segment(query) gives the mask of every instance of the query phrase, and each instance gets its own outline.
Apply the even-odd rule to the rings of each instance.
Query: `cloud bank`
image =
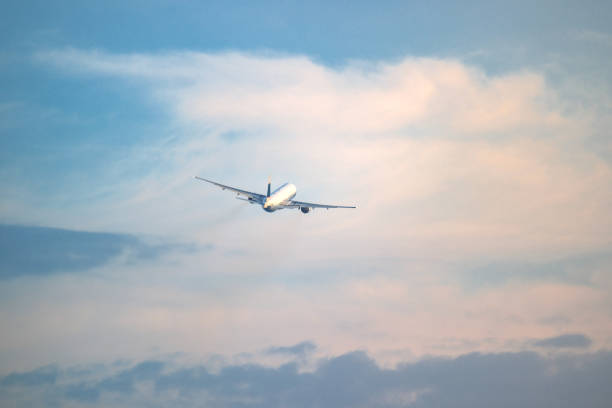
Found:
[[[133,407],[172,406],[186,407],[204,404],[211,407],[442,407],[480,407],[503,406],[541,407],[545,406],[568,407],[580,406],[607,407],[612,394],[607,383],[612,373],[612,354],[608,352],[548,357],[534,353],[468,354],[453,358],[429,358],[388,369],[381,368],[364,352],[356,351],[318,361],[313,371],[302,372],[294,361],[275,368],[256,364],[225,366],[215,373],[203,365],[178,365],[171,361],[146,361],[126,367],[95,366],[76,368],[45,367],[29,372],[9,374],[0,380],[0,400],[5,404],[87,406],[129,405]]]

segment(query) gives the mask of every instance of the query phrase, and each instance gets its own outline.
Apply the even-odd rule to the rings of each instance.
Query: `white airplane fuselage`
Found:
[[[263,209],[268,212],[273,212],[279,209],[282,209],[284,204],[288,203],[295,197],[297,190],[296,186],[289,183],[285,183],[271,193],[269,197],[268,196],[262,206]]]
[[[197,179],[214,185],[224,190],[228,190],[237,194],[237,199],[247,201],[251,204],[260,204],[265,212],[273,212],[277,210],[287,208],[298,209],[305,214],[316,208],[322,208],[326,209],[337,208],[356,208],[356,206],[349,206],[325,204],[293,200],[296,195],[297,189],[294,184],[285,183],[272,192],[270,179],[268,182],[266,195],[241,189],[220,183],[197,176],[193,176]]]

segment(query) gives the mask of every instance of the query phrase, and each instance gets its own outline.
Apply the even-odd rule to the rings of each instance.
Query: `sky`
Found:
[[[612,86],[612,8],[607,2],[521,1],[416,2],[178,1],[124,1],[3,2],[0,14],[0,406],[405,407],[608,406],[612,371]],[[192,177],[196,175],[258,193],[288,181],[298,186],[297,200],[359,206],[354,210],[280,211],[270,214]]]

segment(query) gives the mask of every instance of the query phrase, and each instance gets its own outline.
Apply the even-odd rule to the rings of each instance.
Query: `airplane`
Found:
[[[255,193],[240,189],[218,183],[195,175],[193,178],[210,183],[219,187],[223,190],[228,190],[237,193],[237,199],[249,202],[251,204],[259,204],[267,212],[273,212],[277,210],[288,208],[299,208],[301,212],[305,214],[310,212],[313,208],[323,208],[327,209],[334,208],[356,208],[356,206],[351,206],[329,205],[304,202],[293,200],[297,191],[295,185],[289,183],[285,183],[271,193],[271,181],[268,182],[266,195]]]

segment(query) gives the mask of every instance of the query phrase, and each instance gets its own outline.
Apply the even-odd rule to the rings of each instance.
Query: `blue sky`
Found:
[[[3,5],[0,15],[0,190],[0,401],[22,407],[48,400],[58,405],[196,405],[206,397],[210,406],[354,406],[357,400],[368,406],[491,406],[497,395],[509,404],[604,406],[610,395],[602,381],[611,372],[612,240],[612,145],[610,141],[612,10],[605,2],[463,2],[459,3],[371,2],[150,2],[25,2]],[[264,212],[192,179],[195,174],[254,191],[264,191],[268,175],[276,186],[285,181],[296,183],[300,200],[359,204],[357,211]],[[569,388],[573,399],[558,399]]]

